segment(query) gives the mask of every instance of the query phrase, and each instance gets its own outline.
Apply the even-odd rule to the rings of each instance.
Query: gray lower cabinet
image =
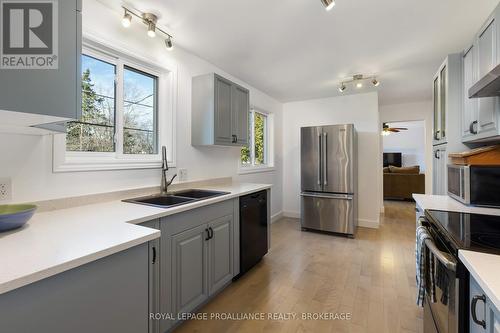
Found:
[[[208,232],[205,224],[176,235],[172,237],[172,257],[173,261],[172,272],[172,280],[174,303],[174,313],[187,313],[193,310],[200,304],[207,300],[209,295],[208,286],[207,248]]]
[[[0,332],[30,333],[34,332],[47,333],[64,333],[68,332],[77,333],[107,333],[111,332],[130,333],[148,333],[148,278],[148,244],[146,243],[109,256],[0,295]]]
[[[149,278],[148,282],[149,286],[149,328],[148,333],[159,333],[159,321],[151,318],[151,315],[157,315],[160,311],[159,303],[160,301],[160,262],[159,258],[160,252],[160,240],[158,237],[157,239],[150,241],[148,247],[149,252],[148,257],[149,268],[148,270]],[[142,226],[159,230],[160,228],[159,220],[154,220],[141,224]]]
[[[447,195],[447,163],[448,159],[447,146],[448,145],[444,144],[433,147],[433,189],[432,193],[435,195]]]
[[[470,333],[500,333],[500,312],[491,301],[471,275],[470,282],[470,302],[469,307],[470,311],[469,316],[469,329]]]
[[[235,241],[239,229],[235,226],[238,220],[236,208],[238,204],[238,199],[232,199],[162,218],[160,222],[161,235],[160,248],[160,312],[169,314],[169,318],[163,319],[159,322],[160,332],[171,330],[182,320],[182,315],[195,311],[229,283],[236,274],[235,266],[237,263],[234,253],[239,242]]]
[[[208,246],[209,290],[209,294],[212,295],[216,293],[229,282],[233,279],[233,216],[229,215],[213,221],[208,224],[208,228],[210,233],[210,238],[208,242]]]

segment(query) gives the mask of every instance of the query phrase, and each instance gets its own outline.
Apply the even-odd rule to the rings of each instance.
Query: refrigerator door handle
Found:
[[[328,153],[327,141],[328,135],[325,131],[323,134],[323,178],[324,186],[327,186],[328,184]]]
[[[318,135],[318,179],[317,183],[320,187],[321,186],[321,182],[322,164],[322,135],[320,132]]]
[[[336,199],[353,200],[354,196],[351,194],[343,194],[323,193],[309,193],[306,192],[299,194],[304,197],[312,197],[330,199]]]

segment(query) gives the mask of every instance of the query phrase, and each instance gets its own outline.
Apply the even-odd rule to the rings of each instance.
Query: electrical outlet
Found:
[[[187,169],[179,169],[179,181],[187,181],[188,176],[188,172]]]
[[[12,196],[11,179],[9,178],[0,178],[0,201],[3,201],[10,200]]]

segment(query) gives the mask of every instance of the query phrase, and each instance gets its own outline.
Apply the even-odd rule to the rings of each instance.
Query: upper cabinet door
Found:
[[[439,142],[440,138],[441,140],[440,131],[441,127],[440,123],[441,119],[440,98],[440,93],[439,76],[438,76],[434,78],[433,85],[433,139],[435,143]]]
[[[232,83],[229,81],[215,74],[215,108],[214,112],[215,122],[215,144],[228,144],[232,142]]]
[[[439,76],[440,77],[439,82],[440,88],[439,86],[439,91],[440,99],[439,97],[440,107],[439,106],[440,113],[440,141],[446,141],[447,129],[446,130],[447,112],[447,102],[448,98],[447,91],[448,93],[447,80],[447,66],[445,65],[441,70]]]
[[[464,52],[463,59],[463,92],[462,127],[462,136],[465,140],[476,133],[477,123],[476,125],[477,115],[478,99],[468,97],[468,90],[477,80],[475,60],[476,58],[476,48],[474,45]]]
[[[497,36],[496,29],[496,22],[494,18],[491,18],[479,33],[477,45],[478,45],[478,64],[479,78],[483,77],[497,65],[496,48],[497,43],[496,40]]]
[[[38,4],[34,1],[31,5],[38,6],[36,10],[41,13],[45,31],[36,35],[32,31],[30,37],[25,36],[16,41],[14,36],[10,41],[5,40],[2,59],[2,63],[9,59],[18,64],[25,63],[24,69],[0,67],[0,110],[13,111],[48,116],[52,117],[42,118],[46,122],[80,118],[81,113],[80,104],[81,77],[80,62],[82,40],[81,35],[81,1],[75,0],[59,0],[52,4]],[[4,13],[13,23],[24,11],[24,17],[28,17],[26,7],[15,8],[16,3],[2,3]],[[18,28],[22,30],[22,26],[11,24],[10,29]],[[43,67],[34,69],[38,64]],[[8,45],[15,45],[10,49]],[[14,6],[13,8],[4,6]]]
[[[233,85],[233,135],[235,135],[235,143],[239,145],[248,145],[249,115],[250,106],[249,95],[249,90],[238,85]]]

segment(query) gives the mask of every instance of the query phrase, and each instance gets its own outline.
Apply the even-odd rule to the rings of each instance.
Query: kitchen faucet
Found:
[[[164,145],[162,148],[162,169],[161,190],[161,194],[165,195],[168,194],[168,185],[169,187],[175,178],[176,178],[177,174],[174,174],[172,178],[168,181],[167,182],[166,174],[169,169],[168,165],[166,148]]]

